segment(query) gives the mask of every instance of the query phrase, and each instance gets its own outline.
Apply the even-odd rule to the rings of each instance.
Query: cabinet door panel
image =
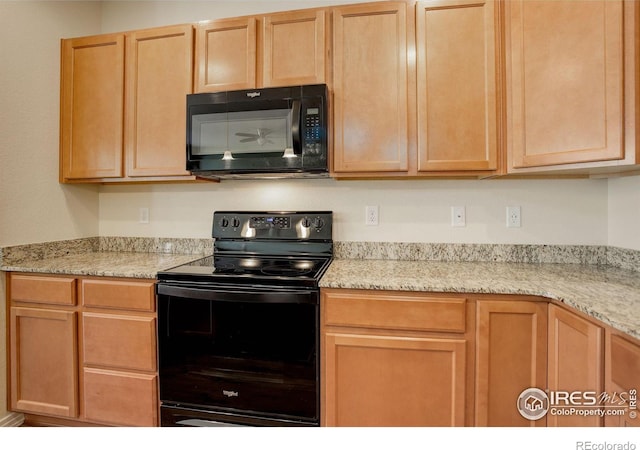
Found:
[[[334,25],[334,172],[381,172],[404,171],[408,170],[408,89],[406,4],[398,2],[385,2],[377,5],[353,6],[334,9],[333,15]]]
[[[154,281],[133,281],[113,280],[83,279],[80,283],[82,303],[84,306],[106,308],[115,308],[119,309],[147,311],[151,312],[155,310],[155,300]]]
[[[62,51],[61,135],[60,139],[61,155],[61,180],[67,180],[90,178],[122,177],[124,93],[124,35],[120,34],[62,40]]]
[[[324,404],[325,426],[464,426],[465,378],[465,340],[458,340],[331,333],[325,334],[325,400]]]
[[[109,424],[129,426],[158,426],[158,402],[157,375],[138,374],[105,370],[85,368],[83,373],[84,387],[84,410],[86,418],[90,421]]]
[[[256,87],[256,18],[245,18],[241,19],[224,19],[198,25],[196,40],[196,79],[195,88],[196,92],[211,92],[227,90],[248,89]]]
[[[507,59],[510,63],[507,72],[508,107],[512,166],[516,168],[619,159],[623,158],[623,2],[619,0],[579,1],[520,1],[507,1]]]
[[[16,307],[10,307],[11,409],[27,412],[72,418],[77,416],[77,403],[78,375],[76,329],[76,313],[71,311],[62,311]]]
[[[497,166],[497,138],[496,41],[496,3],[492,1],[481,2],[450,0],[419,1],[417,5],[418,129],[418,171],[456,170],[495,170]]]
[[[326,79],[325,75],[327,54],[326,47],[326,11],[300,12],[267,15],[264,20],[263,57],[263,83],[265,87],[325,83]]]
[[[186,140],[185,129],[186,106],[185,95],[192,93],[193,29],[191,25],[134,32],[127,36],[127,100],[125,134],[125,149],[128,155],[127,176],[159,176],[186,175],[185,144]]]
[[[548,367],[549,371],[548,384],[549,389],[553,391],[592,391],[600,394],[603,389],[602,345],[603,333],[602,328],[572,313],[554,305],[549,305],[549,344]],[[596,416],[560,415],[548,414],[547,421],[548,426],[602,426],[602,418]]]
[[[104,314],[84,312],[82,316],[83,322],[83,361],[85,365],[107,366],[135,370],[156,371],[156,330],[154,317]]]
[[[72,278],[48,277],[32,275],[17,275],[11,274],[10,279],[10,295],[11,301],[42,303],[65,305],[71,306],[76,304],[76,280]]]
[[[484,300],[478,302],[477,313],[477,362],[476,385],[476,426],[543,426],[547,423],[544,417],[536,421],[529,421],[520,415],[516,407],[518,398],[524,390],[533,387],[545,390],[547,383],[547,304],[523,301],[502,301]]]

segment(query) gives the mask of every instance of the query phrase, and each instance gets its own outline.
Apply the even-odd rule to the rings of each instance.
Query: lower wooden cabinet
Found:
[[[35,421],[48,422],[49,418],[72,419],[80,423],[131,426],[158,426],[159,419],[154,280],[140,280],[8,274],[10,381],[11,410],[37,415]]]
[[[476,339],[477,349],[475,426],[545,426],[545,418],[534,421],[524,418],[517,409],[517,401],[521,393],[526,389],[534,387],[544,390],[546,386],[547,364],[547,303],[543,301],[509,300],[486,300],[477,301],[477,334]]]
[[[463,426],[467,424],[468,386],[469,374],[473,367],[473,337],[466,332],[472,325],[473,317],[468,315],[466,298],[433,294],[324,289],[321,301],[322,319],[322,424],[326,426]]]
[[[11,306],[10,311],[10,350],[11,408],[15,410],[71,418],[78,417],[78,370],[76,328],[76,312],[42,308],[21,307]]]
[[[603,341],[604,331],[602,327],[573,313],[568,310],[552,304],[549,308],[548,353],[548,388],[550,392],[584,393],[589,392],[599,395],[603,392]],[[573,413],[565,415],[564,411],[569,413],[578,406],[585,406],[581,397],[577,400],[557,400],[547,415],[547,426],[582,426],[595,427],[603,425],[603,418],[596,415],[590,416]]]
[[[640,407],[638,403],[638,391],[640,391],[640,343],[627,338],[619,333],[607,330],[605,341],[605,383],[606,391],[610,396],[614,393],[624,396],[625,400],[618,398],[617,404],[622,407],[622,413],[618,415],[606,415],[605,420],[605,426],[632,427],[640,427]]]

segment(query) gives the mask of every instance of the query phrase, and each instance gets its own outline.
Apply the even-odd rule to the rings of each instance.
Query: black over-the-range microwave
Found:
[[[195,94],[187,95],[187,170],[198,177],[218,179],[227,178],[293,177],[326,177],[329,173],[328,150],[328,90],[325,84],[309,85]]]

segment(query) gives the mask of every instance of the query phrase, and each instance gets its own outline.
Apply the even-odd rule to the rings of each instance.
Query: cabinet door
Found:
[[[418,171],[496,170],[497,166],[497,137],[496,30],[497,4],[491,0],[484,2],[453,0],[418,1],[416,18],[417,30],[418,148]]]
[[[83,370],[84,398],[84,412],[87,419],[93,422],[129,426],[158,426],[158,401],[157,376],[153,374],[141,374],[88,368]]]
[[[506,2],[507,77],[509,140],[512,167],[518,168],[619,159],[623,157],[623,0],[567,1],[514,1]]]
[[[125,151],[127,155],[127,176],[160,176],[189,175],[186,170],[185,147],[186,138],[185,129],[186,106],[185,95],[192,93],[193,29],[191,25],[170,27],[134,32],[127,36],[127,49],[126,72],[127,88],[125,134]]]
[[[595,392],[599,395],[603,389],[603,355],[602,348],[603,332],[602,328],[568,311],[554,305],[549,305],[548,362],[548,387],[550,391],[582,392],[589,391]],[[601,426],[603,419],[597,416],[562,415],[548,414],[546,423],[550,426]],[[575,405],[567,404],[559,404],[555,407],[568,410]]]
[[[76,313],[72,311],[64,311],[17,307],[10,307],[10,337],[11,387],[11,408],[18,411],[72,418],[77,417],[78,367],[77,360]]]
[[[465,401],[465,340],[351,334],[330,332],[325,335],[324,384],[324,426],[464,426]]]
[[[100,36],[62,40],[61,77],[61,134],[60,138],[61,168],[61,181],[92,178],[122,177],[123,173],[123,125],[124,103],[124,34],[111,34]]]
[[[640,427],[640,408],[638,404],[638,394],[640,382],[640,343],[634,341],[608,331],[606,335],[605,370],[605,383],[606,391],[609,395],[625,393],[627,399],[624,403],[617,402],[618,406],[623,406],[624,414],[619,416],[609,415],[605,417],[605,425],[610,426]]]
[[[519,396],[526,389],[533,387],[544,390],[546,386],[547,368],[547,305],[543,302],[484,300],[477,303],[477,337],[476,408],[476,426],[543,426],[547,423],[544,417],[536,421],[530,421],[521,416],[516,407]]]
[[[199,24],[196,33],[196,69],[195,92],[211,92],[229,90],[256,88],[256,18],[241,18],[239,19],[225,19]]]
[[[269,15],[264,18],[263,55],[263,85],[267,87],[326,83],[326,70],[328,54],[326,40],[326,10],[318,11],[299,11],[295,12]]]
[[[376,4],[346,6],[333,10],[334,33],[334,77],[333,81],[334,119],[334,173],[346,172],[406,172],[408,168],[408,114],[407,17],[406,4],[401,2],[383,2]]]

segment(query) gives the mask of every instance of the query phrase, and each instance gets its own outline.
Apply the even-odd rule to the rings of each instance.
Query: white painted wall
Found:
[[[229,209],[266,210],[332,210],[335,215],[334,239],[345,241],[393,241],[416,242],[562,244],[584,244],[607,245],[607,180],[450,180],[378,181],[293,180],[283,181],[230,180],[217,184],[142,186],[104,186],[100,193],[100,235],[211,237],[212,211]],[[506,228],[506,205],[519,205],[522,209],[522,228]],[[462,228],[451,228],[450,206],[466,206],[467,225]],[[364,225],[366,205],[378,205],[380,209],[380,225],[376,227]],[[137,223],[141,206],[150,209],[150,222],[146,224]]]
[[[640,176],[611,179],[608,182],[608,244],[612,246],[640,250]]]
[[[92,236],[98,232],[98,195],[96,187],[59,185],[58,180],[59,136],[60,38],[70,34],[94,34],[100,30],[100,7],[96,2],[0,1],[0,246]]]

